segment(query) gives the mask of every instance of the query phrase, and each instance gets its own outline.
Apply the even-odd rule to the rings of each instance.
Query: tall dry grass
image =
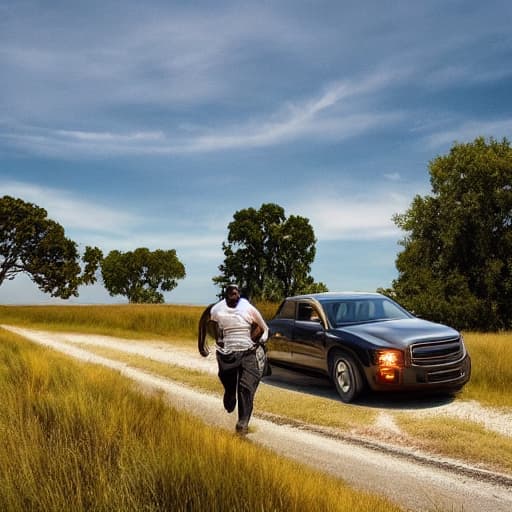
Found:
[[[59,305],[35,306],[0,306],[0,323],[8,323],[52,329],[99,333],[128,337],[164,337],[169,339],[196,340],[198,323],[202,312],[206,306],[198,306],[163,304],[159,305],[125,304],[121,305],[63,306]],[[277,309],[277,305],[272,303],[258,303],[257,306],[266,320],[271,319]]]
[[[203,306],[169,305],[127,305],[74,306],[0,306],[0,323],[23,325],[42,328],[97,333],[136,338],[159,338],[195,346],[199,318],[204,308]],[[466,343],[472,359],[472,376],[462,395],[464,398],[480,400],[486,404],[512,406],[512,388],[509,384],[512,380],[512,333],[469,333],[464,334]],[[257,306],[265,318],[271,319],[277,308],[277,304],[269,303],[258,303]]]
[[[464,398],[479,400],[490,405],[512,407],[512,333],[508,332],[494,333],[478,333],[470,332],[463,335],[472,360],[472,373],[470,382],[464,389],[463,394]]]
[[[141,337],[145,336],[193,339],[196,335],[199,318],[205,307],[199,306],[171,305],[141,305],[128,304],[124,305],[60,306],[49,305],[45,306],[0,306],[0,322],[62,330],[71,330],[94,333],[101,333],[131,337]]]
[[[350,490],[341,482],[282,459],[235,436],[206,426],[187,415],[172,409],[162,398],[144,396],[122,377],[111,371],[75,362],[0,330],[0,394],[2,401],[0,412],[0,511],[158,511],[162,510],[185,511],[201,510],[220,511],[284,510],[289,511],[391,511],[399,509],[381,499]]]

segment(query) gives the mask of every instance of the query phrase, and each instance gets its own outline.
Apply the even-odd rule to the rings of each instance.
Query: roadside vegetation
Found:
[[[49,330],[103,334],[127,338],[144,339],[164,339],[170,342],[177,341],[182,345],[197,346],[197,327],[200,316],[206,306],[159,304],[123,304],[119,305],[63,305],[20,306],[0,305],[0,323],[10,323],[18,325]],[[277,310],[278,304],[269,302],[256,304],[265,319],[271,319]]]
[[[464,339],[472,359],[472,373],[470,382],[464,389],[462,396],[466,399],[473,399],[485,404],[500,407],[504,406],[512,407],[512,388],[510,384],[512,380],[512,332],[492,333],[480,333],[470,332],[464,334]]]
[[[159,304],[155,305],[135,304],[126,305],[74,306],[0,306],[0,322],[9,323],[43,329],[101,334],[130,338],[142,338],[178,340],[182,343],[186,342],[191,345],[196,343],[197,326],[203,307]]]
[[[484,427],[466,420],[444,417],[424,417],[419,419],[400,412],[399,423],[400,427],[413,443],[418,444],[424,450],[441,455],[447,456],[464,461],[468,461],[478,466],[510,474],[512,473],[512,438],[488,431]]]
[[[70,306],[0,306],[0,323],[52,330],[101,334],[136,339],[149,339],[165,341],[194,349],[197,342],[197,327],[199,318],[204,308],[203,306],[170,305],[127,305]],[[465,342],[472,357],[472,375],[470,383],[466,386],[460,396],[465,399],[475,399],[486,405],[512,407],[512,388],[509,384],[512,380],[512,332],[490,333],[464,332]],[[256,304],[265,318],[270,319],[277,310],[277,304],[266,302]]]
[[[406,211],[394,216],[394,222],[404,233],[399,243],[402,247],[396,259],[398,275],[386,293],[417,315],[467,331],[492,331],[512,329],[512,275],[509,256],[512,252],[512,148],[510,140],[478,137],[473,142],[454,143],[447,155],[438,155],[428,163],[431,192],[425,196],[416,195]]]
[[[48,330],[84,332],[163,341],[196,351],[196,326],[203,307],[197,306],[151,305],[122,305],[118,306],[0,306],[0,323],[20,325]],[[512,471],[512,442],[509,438],[483,429],[474,423],[445,417],[419,418],[394,411],[393,415],[397,424],[407,437],[409,443],[436,453],[481,463],[493,468],[508,472]],[[261,386],[256,397],[256,412],[273,416],[274,421],[313,423],[320,426],[337,428],[340,432],[358,432],[379,435],[373,426],[377,412],[371,408],[343,403],[312,395],[301,395],[271,386]],[[512,391],[509,385],[512,379],[512,356],[509,349],[512,343],[512,333],[486,334],[472,332],[464,334],[466,344],[472,356],[473,367],[471,381],[455,399],[460,400],[475,400],[486,406],[511,409],[512,405]],[[221,394],[220,384],[215,376],[181,368],[109,349],[87,346],[86,349],[103,356],[118,359],[130,365],[211,393]],[[267,319],[273,315],[276,305],[269,303],[260,307]]]
[[[398,507],[380,498],[351,490],[343,482],[284,459],[231,434],[207,427],[189,415],[176,411],[160,397],[142,395],[130,382],[114,372],[91,365],[77,363],[7,332],[0,330],[0,393],[3,399],[0,414],[0,510],[18,511],[35,510],[55,511],[116,510],[131,511],[184,510],[250,510],[399,511]]]
[[[377,440],[384,438],[386,442],[395,442],[401,446],[405,444],[433,453],[470,462],[501,472],[512,473],[512,438],[488,430],[470,421],[441,416],[428,417],[402,412],[398,409],[390,413],[402,434],[391,434],[375,424],[378,413],[375,408],[354,404],[345,404],[335,399],[301,393],[262,384],[259,388],[255,400],[255,415],[269,418],[274,422],[300,425],[306,424],[335,429],[331,433],[367,436]],[[84,344],[83,348],[100,356],[123,362],[132,367],[179,382],[203,392],[217,394],[220,402],[222,395],[222,387],[215,375],[195,370],[191,370],[112,349]]]

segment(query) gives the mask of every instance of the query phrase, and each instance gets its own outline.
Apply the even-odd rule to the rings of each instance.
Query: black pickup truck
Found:
[[[417,318],[389,298],[377,293],[330,292],[290,297],[282,302],[275,317],[269,322],[270,333],[267,356],[271,364],[301,371],[320,373],[331,378],[343,402],[351,402],[364,390],[368,388],[375,391],[420,390],[445,391],[451,393],[458,391],[469,381],[471,370],[471,362],[461,334],[453,328]]]

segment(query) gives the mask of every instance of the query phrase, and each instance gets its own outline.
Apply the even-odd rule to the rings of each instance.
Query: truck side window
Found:
[[[320,317],[318,313],[314,307],[307,303],[299,303],[298,307],[298,311],[297,320],[302,321],[319,321]]]
[[[295,319],[295,302],[291,301],[285,301],[281,306],[276,316],[276,318],[285,319]]]

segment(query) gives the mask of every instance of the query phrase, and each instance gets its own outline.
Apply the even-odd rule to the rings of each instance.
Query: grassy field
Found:
[[[407,444],[431,453],[456,458],[505,473],[512,473],[512,438],[485,429],[470,421],[438,416],[430,418],[420,417],[398,410],[388,412],[404,434],[394,436],[401,446],[407,438]],[[270,385],[259,387],[255,400],[256,415],[270,415],[274,422],[296,423],[300,424],[304,423],[333,428],[337,431],[379,439],[382,434],[388,442],[393,440],[376,425],[378,409],[355,404],[345,404],[340,401],[309,394],[298,393]],[[85,349],[98,355],[111,359],[124,362],[130,366],[186,385],[202,392],[217,394],[220,402],[222,395],[222,387],[215,375],[171,365],[135,355],[107,348],[84,345]]]
[[[0,322],[55,330],[102,333],[141,339],[154,339],[195,349],[197,322],[203,308],[196,306],[145,306],[124,305],[120,306],[42,306],[26,307],[0,306]],[[512,471],[512,441],[508,438],[483,429],[471,422],[439,417],[427,420],[397,412],[393,414],[396,422],[408,436],[408,442],[436,453],[454,457],[460,457],[506,472]],[[465,340],[472,357],[473,368],[471,381],[456,398],[464,400],[476,400],[485,406],[512,408],[512,366],[512,333],[487,334],[477,333],[464,333]],[[285,390],[261,387],[256,396],[256,411],[276,414],[292,420],[310,422],[347,431],[363,431],[373,424],[377,414],[374,409],[349,405],[315,396],[300,395],[300,399]],[[88,347],[91,351],[127,362],[131,365],[209,392],[221,393],[217,377],[190,371],[138,357],[98,348]],[[259,305],[268,319],[276,305]]]
[[[0,306],[0,323],[22,325],[47,329],[105,334],[129,338],[147,338],[164,340],[194,347],[196,346],[197,326],[203,307],[199,306],[165,305],[103,305],[101,306]],[[465,341],[472,358],[472,377],[470,382],[464,389],[462,398],[478,400],[487,405],[512,407],[512,349],[512,333],[464,333]],[[271,318],[277,308],[277,304],[265,303],[257,305],[265,318]]]
[[[204,308],[197,306],[163,305],[113,305],[91,306],[0,306],[0,322],[51,329],[90,333],[108,334],[116,336],[134,338],[164,338],[170,340],[186,340],[190,342],[195,342],[199,318]]]
[[[465,333],[464,338],[472,359],[472,374],[470,383],[463,391],[464,398],[477,400],[488,405],[512,407],[512,332],[502,333]]]
[[[296,511],[397,511],[397,507],[380,498],[351,490],[342,482],[278,457],[232,434],[207,427],[190,416],[176,411],[160,397],[149,397],[141,394],[126,380],[114,372],[91,365],[77,363],[7,332],[0,330],[0,394],[2,401],[0,412],[0,511],[155,511],[166,510],[251,511],[255,510]]]

